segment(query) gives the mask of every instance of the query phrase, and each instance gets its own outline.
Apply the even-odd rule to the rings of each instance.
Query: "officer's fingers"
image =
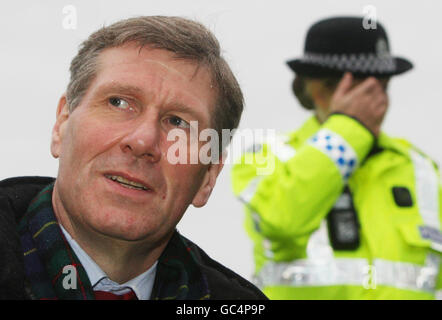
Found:
[[[370,94],[366,93],[365,94],[355,95],[353,94],[346,97],[349,102],[349,105],[351,105],[351,108],[356,110],[360,110],[360,112],[364,112],[369,110],[372,106],[375,100],[376,100],[374,96]]]
[[[352,77],[351,73],[347,72],[346,72],[341,79],[334,93],[333,98],[334,99],[339,99],[347,93],[351,87],[352,83]]]
[[[377,79],[373,77],[370,77],[366,79],[361,83],[353,88],[349,93],[350,96],[355,96],[353,97],[364,95],[366,95],[377,91],[375,90],[381,89],[381,87],[380,83]]]

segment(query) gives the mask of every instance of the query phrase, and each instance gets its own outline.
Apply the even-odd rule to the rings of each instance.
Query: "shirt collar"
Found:
[[[94,291],[100,290],[110,292],[117,294],[123,294],[129,291],[128,287],[133,290],[139,300],[149,300],[151,295],[152,289],[154,282],[158,260],[146,271],[136,277],[121,285],[111,280],[106,274],[84,250],[80,246],[64,228],[60,223],[61,229],[66,239],[85,269]]]

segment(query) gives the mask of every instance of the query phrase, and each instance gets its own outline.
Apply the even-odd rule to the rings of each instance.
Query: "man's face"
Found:
[[[52,154],[59,158],[59,171],[55,187],[60,201],[56,208],[61,204],[72,225],[84,230],[96,232],[115,238],[129,240],[158,239],[171,233],[190,203],[200,207],[205,204],[222,165],[180,164],[173,165],[167,161],[167,150],[174,141],[167,141],[167,136],[171,129],[182,128],[189,137],[188,123],[198,121],[199,131],[210,126],[216,95],[211,86],[211,77],[205,67],[198,68],[193,62],[176,59],[173,54],[164,50],[143,48],[131,44],[121,47],[106,49],[100,54],[97,74],[77,108],[70,115],[62,97],[59,107],[57,121],[53,131]]]

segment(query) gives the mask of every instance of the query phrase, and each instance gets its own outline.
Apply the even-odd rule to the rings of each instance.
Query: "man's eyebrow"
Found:
[[[112,91],[125,93],[132,94],[139,96],[143,95],[143,90],[140,88],[136,86],[117,83],[109,83],[101,86],[96,90],[101,93],[106,92],[108,92]]]
[[[145,95],[142,89],[136,86],[123,84],[119,83],[108,83],[102,85],[98,87],[97,92],[101,93],[112,92],[118,92],[130,94],[135,95],[141,97]],[[204,119],[205,117],[203,113],[197,109],[191,107],[186,104],[179,102],[170,102],[168,104],[169,108],[173,109],[176,111],[189,114],[198,119]]]
[[[189,114],[195,118],[195,120],[207,120],[203,112],[202,113],[199,109],[193,108],[185,104],[178,102],[172,102],[169,104],[169,108],[174,109],[172,110],[176,111]]]

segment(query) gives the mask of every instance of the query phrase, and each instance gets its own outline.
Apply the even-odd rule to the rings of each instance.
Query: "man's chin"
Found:
[[[147,223],[146,218],[142,221],[133,220],[128,223],[122,223],[123,219],[119,220],[121,221],[116,220],[114,224],[97,222],[92,226],[94,230],[102,235],[106,236],[110,240],[120,240],[132,242],[139,242],[145,240],[151,241],[158,237],[158,233],[161,228],[154,223]]]

